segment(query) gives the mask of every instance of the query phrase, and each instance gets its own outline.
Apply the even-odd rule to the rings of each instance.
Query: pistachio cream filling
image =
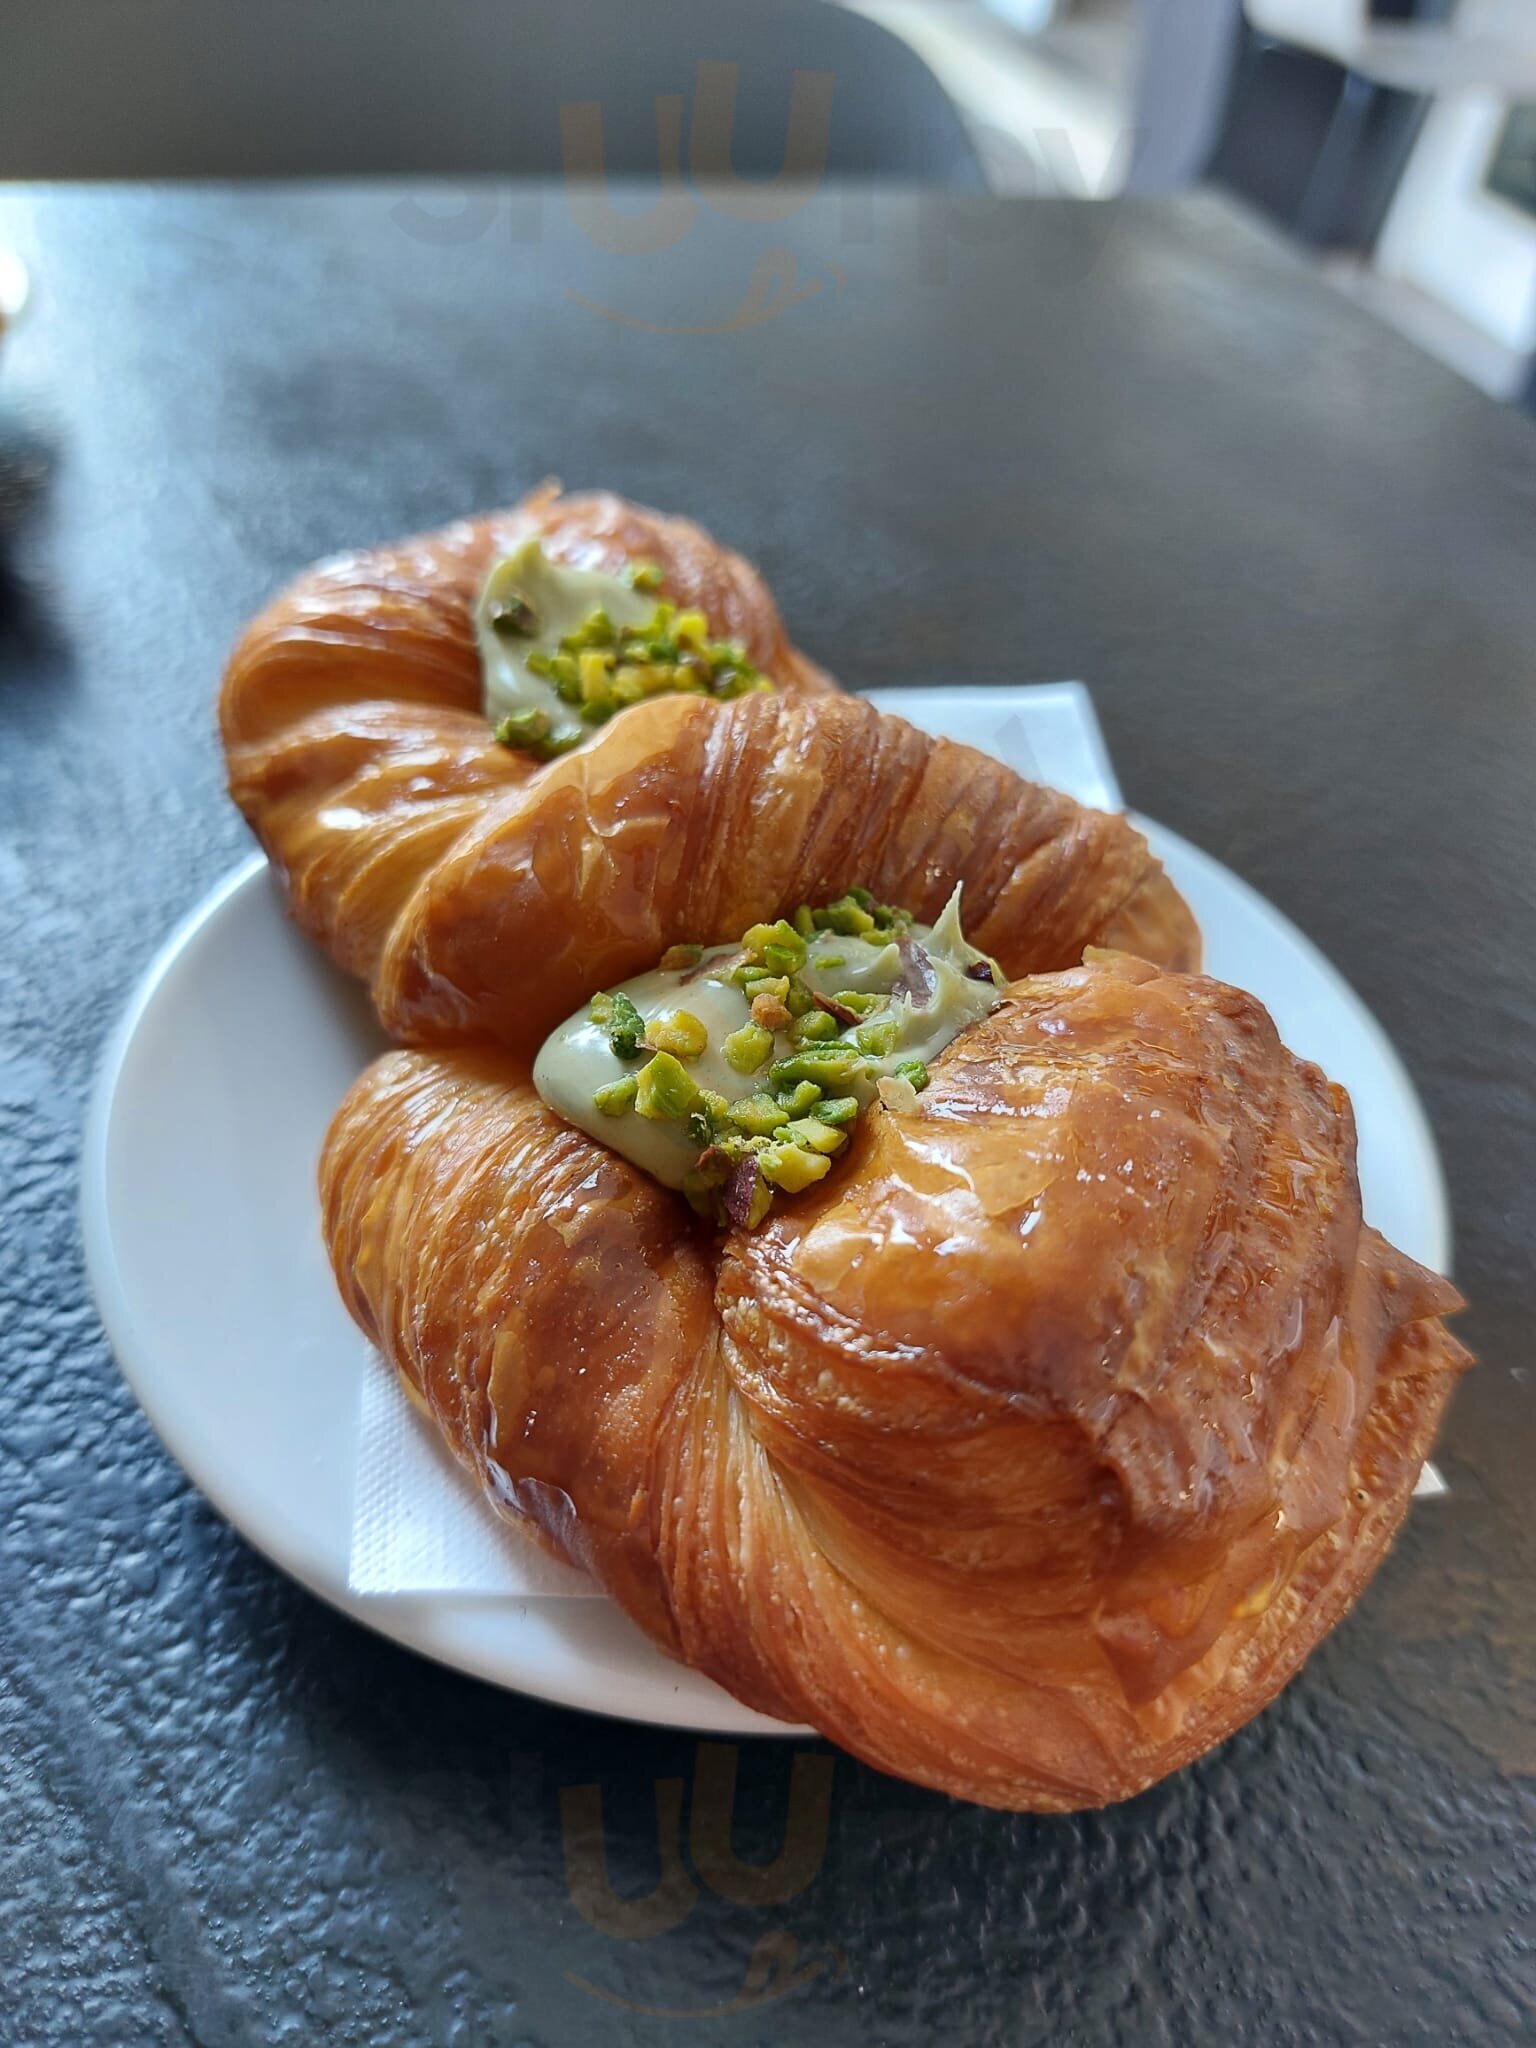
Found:
[[[622,576],[551,561],[532,537],[493,566],[481,591],[474,613],[483,677],[483,705],[498,742],[548,759],[571,749],[619,710],[654,694],[689,693],[725,699],[773,687],[756,669],[739,643],[714,639],[703,611],[679,608],[658,596],[663,577],[653,564],[635,563]]]
[[[952,1039],[995,1007],[1005,977],[962,935],[959,887],[931,929],[855,887],[836,902],[750,929],[736,946],[674,946],[655,969],[598,995],[546,1039],[533,1068],[534,1086],[551,1107],[723,1224],[756,1228],[778,1195],[796,1193],[826,1177],[860,1117],[877,1098],[893,1108],[911,1108],[929,1079],[928,1066]]]

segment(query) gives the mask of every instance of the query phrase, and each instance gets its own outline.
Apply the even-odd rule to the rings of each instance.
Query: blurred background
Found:
[[[1536,0],[864,0],[864,7],[919,49],[971,122],[994,188],[1098,197],[1120,190],[1163,192],[1207,180],[1248,202],[1293,237],[1337,287],[1491,394],[1536,403]]]
[[[6,0],[0,15],[0,178],[370,175],[727,175],[781,182],[786,171],[899,178],[1090,203],[1122,192],[1160,194],[1209,182],[1267,216],[1335,286],[1500,400],[1536,405],[1536,7],[1532,0],[850,0],[652,0],[284,0]],[[704,113],[706,72],[725,95],[724,123]]]

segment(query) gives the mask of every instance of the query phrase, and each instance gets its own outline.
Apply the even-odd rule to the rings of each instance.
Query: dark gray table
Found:
[[[706,210],[670,249],[637,255],[624,225],[488,186],[471,192],[3,193],[0,228],[36,265],[37,312],[0,367],[0,1558],[0,2040],[27,2044],[630,2043],[1496,2043],[1532,2039],[1536,1628],[1532,1030],[1536,1020],[1536,433],[1384,335],[1217,203],[1076,208],[834,196],[761,228]],[[222,655],[241,618],[308,558],[508,498],[549,471],[692,511],[762,561],[799,641],[849,683],[1088,677],[1131,799],[1248,875],[1340,960],[1405,1052],[1445,1146],[1478,1369],[1458,1396],[1442,1449],[1452,1497],[1419,1510],[1362,1606],[1276,1707],[1207,1762],[1118,1811],[1068,1821],[994,1816],[834,1763],[824,1844],[816,1770],[789,1796],[792,1745],[743,1746],[729,1835],[722,1780],[735,1752],[533,1705],[430,1666],[334,1616],[251,1554],[172,1468],[119,1382],[84,1289],[72,1191],[82,1101],[98,1043],[153,946],[247,843],[223,795],[210,706]],[[790,1859],[776,1884],[729,1866],[777,1856],[789,1812]],[[672,1843],[679,1788],[697,1823],[681,1864]],[[600,1795],[607,1875],[589,1823]]]

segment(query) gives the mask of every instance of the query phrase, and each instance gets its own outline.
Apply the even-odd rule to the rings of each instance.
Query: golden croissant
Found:
[[[306,576],[248,628],[229,665],[220,708],[232,792],[285,883],[294,917],[371,987],[385,1029],[413,1043],[491,1038],[530,1055],[550,1027],[596,989],[651,965],[673,942],[726,940],[788,902],[834,896],[855,883],[930,919],[961,880],[971,936],[1011,974],[1074,965],[1086,944],[1124,947],[1170,965],[1194,965],[1199,951],[1194,921],[1141,837],[1123,818],[1091,812],[967,747],[931,738],[846,696],[791,647],[758,575],[688,522],[642,511],[608,495],[535,496],[518,509],[389,550],[343,557]],[[581,751],[543,765],[494,742],[485,717],[470,608],[489,563],[534,529],[550,555],[609,564],[640,555],[660,566],[667,590],[743,641],[776,690],[721,706],[692,697],[658,697],[625,712]]]
[[[370,985],[387,1028],[412,1045],[373,1064],[337,1113],[321,1163],[324,1232],[345,1300],[499,1511],[594,1577],[659,1645],[765,1713],[807,1722],[878,1767],[989,1805],[1059,1811],[1126,1797],[1209,1748],[1271,1699],[1366,1582],[1400,1521],[1464,1354],[1439,1321],[1460,1298],[1362,1224],[1348,1098],[1284,1048],[1256,1000],[1197,974],[1194,921],[1136,832],[844,697],[790,647],[761,582],[694,527],[602,498],[536,496],[512,514],[315,571],[252,626],[231,664],[222,710],[234,792],[285,879],[296,916]],[[667,594],[743,644],[772,686],[723,702],[666,693],[633,703],[560,758],[538,762],[488,737],[471,611],[490,564],[534,529],[556,560],[659,563]],[[676,1191],[552,1110],[532,1085],[529,1059],[558,1021],[606,991],[667,955],[700,960],[751,1021],[731,1037],[801,1046],[731,1109],[732,1137],[654,1019],[614,1102],[714,1133],[700,1157],[774,1197],[747,1217],[696,1171]],[[975,1021],[856,1103],[805,1081],[885,1050],[877,998],[812,990],[793,966],[809,945],[884,946],[904,978],[957,882],[963,885]],[[644,1081],[664,1068],[687,1092],[680,1106],[645,1108]]]

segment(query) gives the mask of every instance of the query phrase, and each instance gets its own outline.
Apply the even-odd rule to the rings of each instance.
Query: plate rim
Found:
[[[253,1528],[235,1511],[221,1482],[163,1403],[145,1398],[155,1374],[142,1363],[150,1347],[132,1310],[117,1263],[108,1190],[112,1109],[130,1051],[158,992],[201,931],[236,897],[274,867],[258,848],[230,869],[174,924],[136,980],[97,1054],[82,1131],[77,1210],[88,1284],[116,1366],[141,1415],[172,1462],[242,1542],[327,1607],[394,1645],[443,1668],[528,1699],[624,1723],[672,1728],[684,1733],[773,1740],[821,1739],[814,1727],[776,1720],[747,1707],[718,1686],[719,1706],[660,1722],[652,1708],[597,1704],[538,1672],[516,1681],[463,1645],[437,1645],[419,1630],[404,1630],[397,1624],[415,1608],[454,1596],[363,1596],[328,1581],[298,1554]],[[518,1609],[564,1597],[532,1594],[514,1596]],[[702,1676],[679,1664],[680,1679]]]

